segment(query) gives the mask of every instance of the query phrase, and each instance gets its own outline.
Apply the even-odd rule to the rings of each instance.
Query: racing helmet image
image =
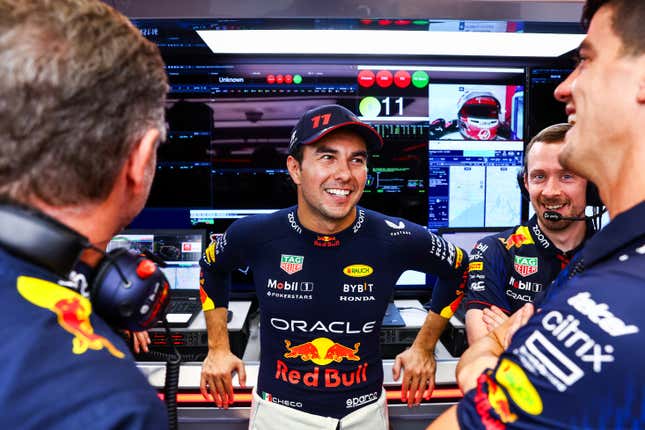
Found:
[[[501,105],[495,96],[489,92],[466,92],[460,99],[458,103],[458,126],[461,133],[466,139],[477,140],[492,140],[496,138],[500,122],[499,118]]]

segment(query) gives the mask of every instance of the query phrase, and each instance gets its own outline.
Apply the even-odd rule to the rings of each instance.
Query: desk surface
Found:
[[[248,316],[252,301],[233,301],[229,303],[229,309],[232,313],[232,319],[227,325],[229,332],[241,331]],[[200,311],[188,328],[173,328],[173,331],[206,331],[206,325],[203,312]]]

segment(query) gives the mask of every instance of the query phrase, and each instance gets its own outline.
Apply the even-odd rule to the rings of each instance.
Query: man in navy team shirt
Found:
[[[380,149],[382,141],[378,133],[345,108],[337,105],[326,105],[308,111],[301,117],[292,134],[286,166],[298,191],[298,205],[271,214],[248,217],[235,221],[219,241],[208,248],[202,261],[204,310],[209,336],[209,352],[202,369],[202,395],[210,394],[217,405],[227,407],[233,400],[231,373],[237,372],[241,385],[245,382],[244,363],[230,352],[226,330],[226,309],[231,270],[248,265],[253,272],[260,310],[261,360],[251,416],[251,428],[284,429],[356,428],[387,429],[387,421],[379,333],[383,316],[394,285],[403,271],[410,269],[436,274],[442,281],[433,294],[433,306],[413,345],[396,357],[393,374],[395,380],[404,368],[402,397],[409,405],[418,404],[422,396],[429,397],[434,387],[434,347],[450,315],[449,306],[457,298],[467,258],[463,251],[418,225],[357,206],[366,182],[368,152]]]
[[[168,84],[160,51],[123,16],[104,3],[96,0],[0,0],[0,289],[2,344],[0,351],[0,427],[8,429],[164,429],[169,425],[163,404],[135,364],[123,340],[107,325],[111,317],[119,318],[117,309],[97,311],[96,289],[79,289],[71,269],[80,266],[97,273],[107,242],[130,222],[145,204],[155,172],[156,149],[165,134],[164,107]],[[149,270],[129,279],[136,281],[152,274]],[[101,289],[114,284],[105,281]],[[143,312],[132,311],[133,318]]]
[[[641,299],[645,285],[645,176],[642,171],[645,160],[645,135],[642,131],[645,117],[645,3],[640,0],[588,0],[583,11],[583,23],[589,30],[579,49],[580,60],[575,70],[555,91],[556,98],[565,103],[569,122],[574,126],[567,134],[560,160],[562,165],[595,182],[613,221],[588,241],[573,269],[566,272],[568,281],[545,301],[539,313],[532,315],[532,305],[527,304],[505,323],[464,352],[457,369],[458,381],[465,394],[464,399],[437,419],[429,428],[445,429],[562,428],[645,428],[645,376],[643,340],[645,321]]]
[[[595,231],[592,222],[584,217],[587,189],[595,189],[588,186],[587,180],[564,168],[557,159],[564,145],[565,134],[570,128],[570,124],[556,124],[543,129],[528,143],[525,154],[523,180],[525,190],[536,213],[527,223],[484,238],[477,243],[470,254],[470,268],[465,301],[466,309],[466,327],[469,345],[473,343],[502,322],[526,303],[535,303],[546,291],[550,284]],[[549,219],[553,214],[576,219]]]

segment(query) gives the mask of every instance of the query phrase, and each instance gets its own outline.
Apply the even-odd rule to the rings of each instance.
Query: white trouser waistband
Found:
[[[341,419],[326,417],[308,413],[289,407],[268,401],[260,397],[254,388],[249,425],[249,430],[282,430],[287,429],[310,430],[335,430],[339,428],[343,430],[388,430],[388,423],[386,394],[384,389],[379,399],[375,402],[355,410]]]

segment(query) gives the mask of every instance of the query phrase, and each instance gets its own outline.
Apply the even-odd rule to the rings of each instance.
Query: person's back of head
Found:
[[[51,206],[68,206],[100,201],[110,193],[118,174],[133,147],[149,128],[164,130],[164,102],[168,87],[161,57],[158,48],[142,36],[126,18],[102,2],[93,0],[0,0],[0,133],[0,197],[21,202],[40,201]]]

